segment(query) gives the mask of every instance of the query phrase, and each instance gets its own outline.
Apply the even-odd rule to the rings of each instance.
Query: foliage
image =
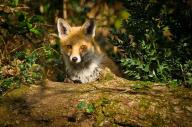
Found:
[[[126,19],[129,15],[130,14],[126,12],[128,11],[123,10],[124,6],[123,8],[122,2],[114,0],[104,0],[106,1],[100,0],[52,0],[54,1],[46,0],[40,0],[42,1],[36,0],[28,0],[30,1],[26,3],[31,7],[31,9],[35,10],[35,14],[41,15],[50,23],[55,24],[57,20],[58,16],[60,18],[65,18],[70,24],[81,25],[88,18],[92,18],[96,19],[97,23],[97,25],[106,29],[109,29],[110,26],[113,26],[119,28],[119,27],[121,23],[120,19]]]
[[[27,51],[23,52],[23,51],[16,52],[12,59],[14,59],[14,60],[9,62],[7,65],[3,64],[1,64],[1,69],[0,76],[1,74],[0,84],[0,88],[2,92],[7,90],[10,89],[16,88],[20,86],[22,84],[30,85],[31,84],[42,84],[44,79],[45,79],[45,69],[47,66],[54,65],[53,63],[61,64],[57,62],[59,60],[59,56],[52,47],[43,46],[35,50],[31,53],[28,54]]]
[[[192,47],[190,30],[192,21],[191,20],[191,10],[188,4],[184,2],[180,1],[162,1],[160,2],[155,0],[139,1],[129,0],[125,0],[124,4],[127,10],[130,15],[127,19],[122,21],[122,26],[123,30],[114,30],[113,33],[115,37],[110,40],[121,49],[120,58],[121,56],[120,62],[125,74],[128,78],[134,79],[156,81],[174,83],[173,82],[182,83],[190,88],[191,80],[192,71],[191,73],[192,65],[191,67],[192,57]]]
[[[47,72],[52,68],[56,68],[62,64],[59,51],[58,44],[54,46],[50,45],[49,41],[54,41],[54,43],[57,43],[57,40],[51,40],[45,35],[52,36],[46,33],[51,31],[44,25],[45,21],[43,17],[39,15],[34,15],[27,7],[19,6],[19,1],[13,1],[5,1],[4,4],[0,6],[0,12],[1,16],[0,21],[0,93],[4,92],[9,89],[13,89],[18,87],[22,84],[30,85],[31,84],[41,84],[47,75]]]
[[[82,101],[80,101],[78,105],[77,104],[77,108],[80,110],[83,110],[87,113],[93,113],[95,110],[95,108],[93,104],[87,104],[86,102]]]

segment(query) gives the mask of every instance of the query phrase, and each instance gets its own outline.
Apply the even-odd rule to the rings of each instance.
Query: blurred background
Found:
[[[63,81],[64,76],[63,67],[63,62],[59,50],[59,40],[57,36],[56,22],[58,18],[63,18],[69,22],[72,26],[82,25],[87,18],[95,18],[97,25],[96,40],[102,45],[109,55],[117,64],[122,71],[124,78],[132,80],[138,80],[160,82],[174,86],[179,86],[192,87],[192,42],[191,38],[192,0],[160,0],[162,1],[152,0],[102,0],[0,0],[0,91],[2,92],[18,87],[22,84],[41,84],[45,78],[55,81]]]

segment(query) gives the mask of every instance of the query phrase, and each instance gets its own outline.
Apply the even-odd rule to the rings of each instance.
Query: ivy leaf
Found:
[[[30,29],[30,32],[35,34],[36,35],[41,35],[41,33],[39,29],[33,27],[33,28]]]
[[[89,104],[86,109],[86,112],[89,113],[93,113],[95,110],[94,106],[91,104]]]
[[[169,26],[165,26],[163,29],[163,36],[169,40],[170,41],[172,41],[173,34],[171,32]]]
[[[86,107],[86,103],[84,101],[80,101],[80,102],[77,106],[78,109],[84,109]]]

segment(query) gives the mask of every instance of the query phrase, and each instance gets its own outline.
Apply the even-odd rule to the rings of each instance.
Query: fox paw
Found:
[[[74,82],[70,79],[69,78],[65,78],[64,81],[64,83],[72,83]]]
[[[83,83],[79,80],[74,80],[74,81],[68,78],[65,78],[64,81],[64,83]]]

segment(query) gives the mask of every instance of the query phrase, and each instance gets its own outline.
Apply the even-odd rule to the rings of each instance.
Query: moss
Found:
[[[110,69],[106,68],[102,71],[102,72],[99,79],[100,79],[101,82],[104,82],[112,80],[116,78],[116,75],[111,72]]]
[[[144,98],[143,97],[140,101],[139,106],[139,108],[143,111],[147,110],[149,108],[151,103],[150,102],[150,101]]]
[[[95,102],[96,112],[95,111],[96,122],[98,126],[103,126],[105,125],[101,125],[106,121],[110,122],[110,126],[113,122],[114,123],[114,118],[119,110],[118,102],[114,100],[111,100],[106,97],[104,97],[96,101]],[[113,124],[114,125],[115,127],[115,124]]]
[[[0,97],[0,116],[1,120],[0,121],[0,126],[13,126],[20,123],[18,122],[23,120],[23,116],[17,115],[16,110],[15,112],[15,108],[20,108],[23,110],[26,110],[22,108],[23,104],[23,100],[24,102],[23,95],[29,91],[29,87],[27,86],[21,86],[21,87],[8,92],[8,93],[3,96]],[[18,106],[21,101],[21,105],[18,107]]]
[[[145,83],[141,82],[142,83],[137,83],[132,86],[131,89],[135,91],[146,90],[150,90],[151,88],[150,89],[150,84]]]
[[[19,88],[15,89],[8,93],[7,94],[6,96],[9,97],[15,97],[13,98],[19,97],[28,92],[29,90],[29,86],[26,86],[24,85]]]
[[[113,74],[108,72],[108,73],[105,74],[104,79],[105,81],[109,81],[114,79],[114,75]]]
[[[134,83],[138,84],[145,85],[149,86],[154,84],[154,82],[146,81],[137,81]]]
[[[96,124],[99,125],[104,121],[105,117],[101,109],[98,108],[96,114]]]
[[[157,127],[163,127],[165,125],[165,121],[163,120],[161,115],[157,113],[151,117],[152,121],[152,125],[150,126],[155,127],[159,126]]]
[[[104,112],[103,111],[103,107],[110,103],[110,102],[106,97],[105,99],[104,97],[100,99],[95,101],[94,106],[95,106],[95,110],[96,124],[99,126],[101,126],[102,123],[105,119],[106,118]]]

